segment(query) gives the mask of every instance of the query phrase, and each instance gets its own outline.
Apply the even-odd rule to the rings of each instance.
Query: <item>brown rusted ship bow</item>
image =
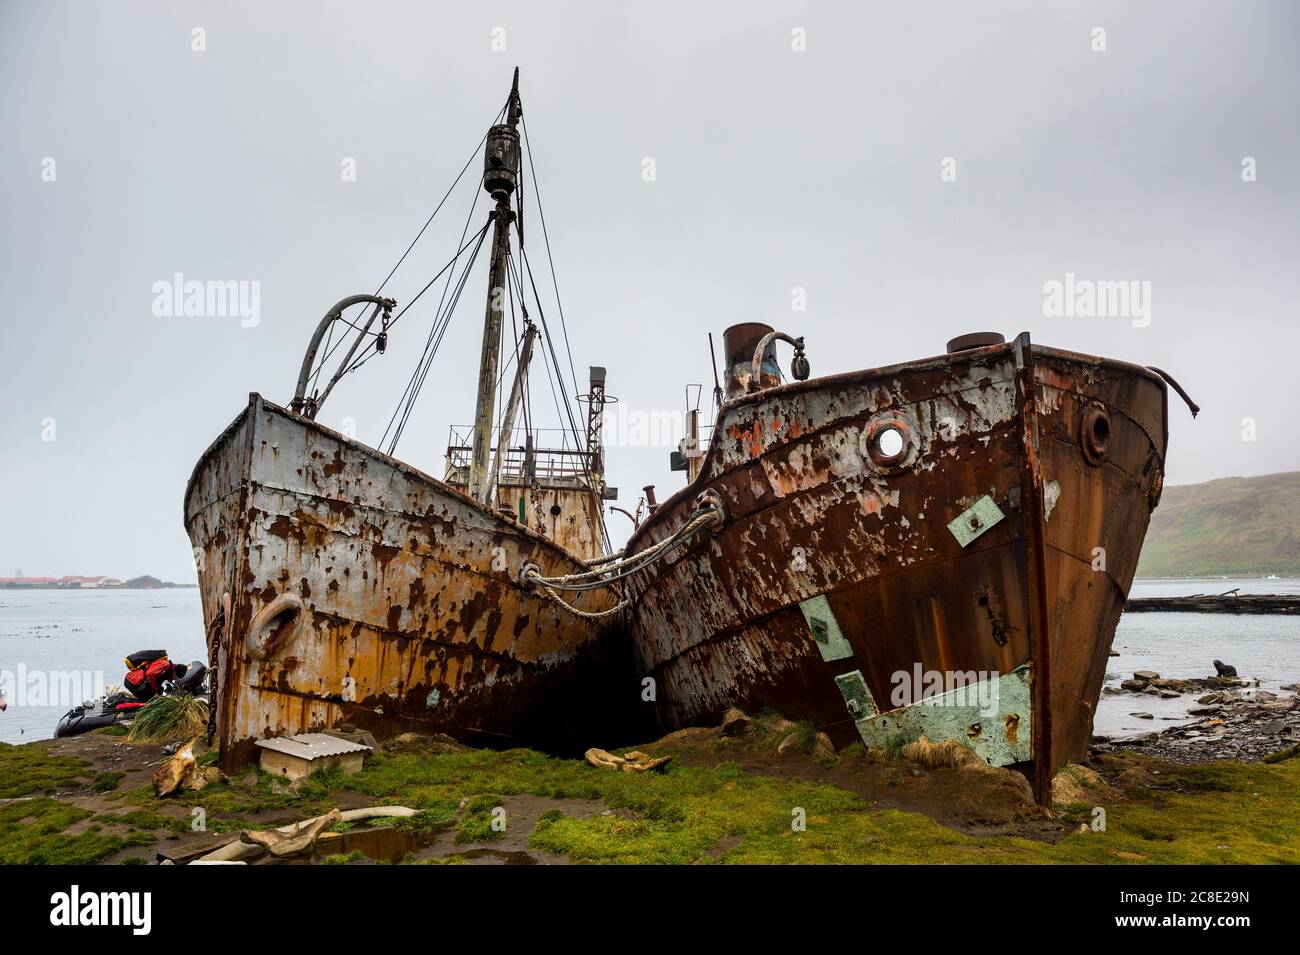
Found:
[[[958,740],[986,763],[1025,769],[1039,800],[1048,801],[1054,769],[1084,754],[1115,628],[1133,577],[1149,516],[1160,497],[1167,437],[1166,385],[1162,374],[1134,365],[1030,344],[1027,333],[1010,343],[989,332],[955,339],[942,357],[783,384],[774,346],[783,339],[797,348],[793,378],[808,376],[802,340],[752,322],[726,330],[726,394],[697,477],[652,513],[627,544],[632,555],[679,529],[702,492],[717,495],[727,519],[708,536],[631,576],[632,630],[640,667],[658,683],[657,717],[668,727],[710,723],[729,706],[775,709],[791,719],[810,720],[839,746],[855,742],[886,749],[918,738]]]

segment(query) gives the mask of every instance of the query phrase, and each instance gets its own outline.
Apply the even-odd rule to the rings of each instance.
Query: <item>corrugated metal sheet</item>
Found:
[[[309,760],[325,757],[342,755],[359,752],[371,752],[371,746],[342,739],[338,737],[322,733],[307,733],[293,736],[259,740],[255,743],[258,747]]]

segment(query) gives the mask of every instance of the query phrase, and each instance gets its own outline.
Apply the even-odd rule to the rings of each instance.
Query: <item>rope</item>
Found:
[[[436,315],[421,356],[385,431],[380,443],[384,442],[396,423],[388,453],[393,454],[444,337],[471,270],[481,249],[491,222],[490,218],[482,229],[459,249],[455,256],[390,323],[390,329],[406,310],[446,271],[448,280]],[[467,259],[450,301],[447,301],[447,294],[454,272],[454,268],[461,255],[472,243],[474,247]]]
[[[478,156],[488,136],[486,131],[479,143],[471,152],[469,157],[460,172],[419,231],[387,275],[379,285],[374,294],[378,296],[382,291],[425,233],[456,187],[474,160]],[[318,378],[325,365],[338,347],[342,344],[346,337],[332,347],[327,340],[325,355],[312,379],[311,387],[315,387]],[[354,371],[368,360],[368,348],[358,359],[352,370]],[[497,115],[495,122],[499,122],[506,109],[504,105]],[[334,327],[332,322],[330,329],[330,339],[332,339]],[[354,324],[341,318],[345,323],[357,328]],[[413,300],[408,306],[414,304]],[[423,295],[423,290],[418,294]]]
[[[594,620],[605,618],[620,612],[630,605],[630,599],[624,598],[617,604],[607,610],[594,612],[584,611],[563,600],[551,587],[543,584],[543,590],[548,598],[574,615],[583,619]]]
[[[540,195],[540,191],[533,162],[533,156],[528,135],[526,119],[521,116],[520,122],[533,185],[533,194],[537,207],[552,278],[552,285],[554,289],[561,322],[573,385],[575,393],[579,391],[562,303],[558,287],[558,282]],[[524,180],[521,175],[521,185]]]
[[[713,507],[705,507],[698,510],[678,531],[656,544],[630,557],[611,557],[600,568],[581,573],[549,578],[541,576],[534,566],[526,567],[520,578],[526,583],[535,582],[548,591],[553,589],[576,592],[594,590],[606,587],[640,570],[662,557],[704,527],[722,523],[723,517],[722,512]]]

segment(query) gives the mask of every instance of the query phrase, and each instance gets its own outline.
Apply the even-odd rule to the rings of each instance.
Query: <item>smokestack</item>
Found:
[[[723,340],[726,365],[724,373],[725,397],[729,400],[745,395],[749,390],[754,354],[762,338],[775,330],[764,323],[751,322],[733,325],[724,331]],[[780,374],[776,356],[775,339],[764,350],[757,386],[761,388],[773,387],[780,384]]]

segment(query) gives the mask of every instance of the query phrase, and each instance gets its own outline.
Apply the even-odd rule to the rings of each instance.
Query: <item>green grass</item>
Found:
[[[89,831],[74,835],[63,834],[67,827],[88,817],[90,812],[47,798],[38,798],[0,806],[0,864],[47,864],[76,865],[98,863],[127,847],[151,844],[154,840],[151,835],[135,832],[125,836],[115,836]]]
[[[576,862],[661,863],[735,862],[742,863],[926,862],[931,863],[1300,862],[1300,760],[1265,766],[1223,762],[1179,769],[1157,778],[1159,788],[1135,803],[1106,805],[1107,831],[1071,834],[1055,846],[1024,838],[965,836],[915,813],[873,809],[853,794],[833,786],[752,774],[728,763],[712,768],[670,765],[664,773],[638,774],[601,771],[578,761],[552,759],[528,750],[501,752],[475,751],[434,756],[402,754],[373,757],[361,773],[343,780],[347,788],[427,810],[442,823],[461,799],[469,797],[457,831],[481,835],[482,821],[501,797],[513,794],[602,800],[608,807],[629,812],[575,820],[558,811],[545,812],[529,840],[532,848],[566,856]],[[1091,806],[1063,807],[1066,820],[1076,826],[1091,819]],[[807,822],[803,832],[791,827],[797,807]]]
[[[501,798],[495,795],[479,794],[468,799],[458,820],[455,842],[460,844],[488,842],[504,838],[506,830],[493,826],[497,818],[494,814],[501,804]]]
[[[1196,485],[1164,487],[1159,507],[1153,512],[1138,567],[1139,577],[1191,576],[1247,576],[1274,573],[1293,576],[1300,574],[1300,471],[1248,477],[1224,478]]]
[[[87,762],[78,758],[52,755],[46,747],[33,745],[13,745],[0,743],[0,798],[14,798],[41,792],[80,787],[90,774],[86,771]]]
[[[132,718],[128,739],[134,742],[160,744],[187,742],[205,733],[209,714],[207,701],[187,694],[156,696],[137,711]]]
[[[293,793],[286,781],[250,768],[242,775],[230,780],[212,784],[197,792],[179,792],[159,801],[150,785],[112,792],[107,798],[123,804],[151,810],[164,805],[185,809],[184,828],[190,827],[192,809],[201,808],[206,815],[206,831],[213,833],[233,832],[241,829],[283,825],[283,818],[273,822],[256,822],[249,818],[259,813],[282,812],[292,816],[299,813],[304,818],[325,813],[334,805],[323,785],[308,787],[307,792]]]
[[[353,862],[365,861],[366,857],[359,849],[346,854],[333,854],[325,857],[321,860],[321,864],[326,865],[344,865]]]
[[[96,821],[108,824],[126,825],[136,829],[151,831],[160,830],[168,830],[176,832],[185,832],[190,830],[190,819],[172,816],[150,809],[139,809],[121,813],[101,813],[95,817]]]
[[[1096,799],[1106,812],[1106,832],[1073,832],[1055,845],[1025,838],[963,835],[916,813],[876,809],[856,795],[833,785],[747,772],[733,763],[690,767],[675,761],[658,773],[620,773],[524,750],[476,751],[431,755],[395,751],[371,757],[362,771],[349,777],[332,771],[309,778],[294,793],[281,780],[251,771],[231,782],[159,801],[147,786],[107,794],[122,810],[99,815],[92,823],[130,828],[127,836],[88,831],[69,837],[63,831],[89,813],[44,797],[0,806],[0,862],[104,860],[128,845],[147,845],[161,830],[185,830],[190,806],[203,806],[213,833],[246,826],[243,816],[272,810],[301,819],[329,811],[343,789],[369,796],[373,804],[399,804],[420,810],[414,818],[371,821],[423,832],[454,825],[458,844],[488,842],[502,836],[491,829],[492,810],[517,795],[598,801],[610,811],[576,819],[557,807],[543,813],[529,837],[529,846],[582,863],[1155,863],[1300,863],[1300,758],[1265,765],[1224,762],[1186,767],[1161,766],[1138,757],[1105,758],[1110,784],[1128,786],[1125,799],[1099,789]],[[74,785],[86,790],[95,780],[77,761],[20,754],[0,748],[0,778],[10,790],[25,792]],[[1091,795],[1082,804],[1056,807],[1071,831],[1092,821]],[[1115,778],[1124,768],[1149,781],[1141,787]]]
[[[95,775],[90,786],[91,791],[98,793],[104,793],[116,790],[119,786],[126,773],[121,772],[100,772]]]
[[[1264,762],[1268,764],[1273,764],[1285,761],[1300,756],[1300,743],[1296,743],[1282,748],[1264,757]]]

